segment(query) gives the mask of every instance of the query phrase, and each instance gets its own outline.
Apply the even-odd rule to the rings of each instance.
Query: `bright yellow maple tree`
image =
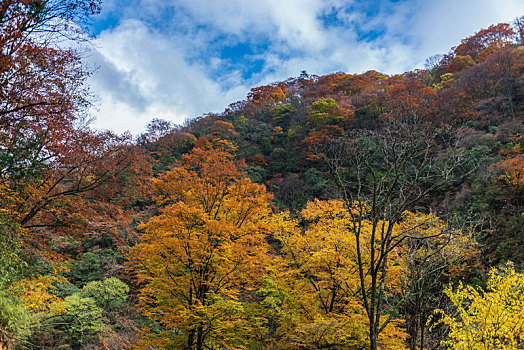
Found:
[[[500,270],[492,269],[485,290],[477,289],[471,286],[460,283],[456,289],[451,286],[445,289],[445,293],[451,300],[457,311],[457,315],[449,315],[440,310],[436,311],[443,316],[436,324],[444,323],[450,327],[449,339],[443,342],[452,349],[463,350],[493,350],[497,349],[512,350],[522,349],[524,345],[524,273],[519,273],[510,265]]]
[[[355,224],[352,216],[345,207],[343,202],[335,200],[325,201],[316,200],[307,204],[306,209],[301,212],[301,218],[292,218],[286,213],[275,215],[273,219],[273,231],[275,236],[282,244],[283,259],[274,261],[275,278],[280,284],[280,322],[279,334],[282,338],[281,348],[331,348],[336,349],[359,348],[365,349],[368,345],[368,318],[363,305],[357,251],[357,243],[355,237],[347,227]],[[401,349],[406,335],[398,326],[398,321],[393,319],[384,326],[379,338],[380,349]],[[398,289],[398,276],[402,271],[399,265],[391,260],[389,264],[389,270],[384,287],[390,293]],[[361,241],[371,239],[371,222],[359,222],[362,227]],[[370,251],[362,244],[360,258],[369,269]]]
[[[161,324],[166,330],[156,335],[146,330],[138,348],[166,348],[203,349],[215,348],[244,349],[251,329],[244,317],[244,305],[238,298],[251,291],[264,263],[268,248],[261,219],[269,214],[269,202],[272,196],[267,193],[264,186],[253,183],[240,171],[244,163],[236,163],[231,152],[232,146],[223,140],[212,145],[204,141],[189,154],[185,155],[176,168],[153,182],[158,194],[156,200],[161,207],[159,215],[152,218],[143,227],[145,231],[141,238],[142,243],[132,249],[131,262],[143,287],[140,291],[139,300],[143,313]]]

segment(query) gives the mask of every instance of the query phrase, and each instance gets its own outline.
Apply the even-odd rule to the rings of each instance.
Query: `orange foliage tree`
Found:
[[[514,43],[515,37],[515,32],[508,23],[501,23],[499,24],[490,26],[489,28],[480,30],[479,32],[472,36],[462,40],[461,44],[455,48],[454,53],[459,56],[471,56],[475,61],[480,62],[484,61],[489,55],[495,51]]]
[[[437,93],[434,88],[423,84],[419,79],[411,79],[402,77],[400,82],[397,82],[389,86],[384,94],[385,116],[403,122],[418,123],[430,119],[435,110],[437,97]]]
[[[501,180],[513,190],[518,193],[524,192],[524,136],[517,133],[511,136],[511,143],[510,144],[511,148],[502,150],[499,152],[504,159],[497,163],[498,167],[504,172],[500,177]]]
[[[264,186],[252,183],[240,170],[244,165],[235,163],[232,154],[223,149],[224,142],[214,146],[202,141],[202,147],[197,147],[189,154],[184,156],[176,168],[166,173],[164,177],[154,180],[154,186],[159,193],[156,200],[161,207],[159,215],[152,218],[142,227],[146,230],[141,243],[131,250],[131,262],[142,285],[139,297],[141,307],[145,315],[159,322],[166,330],[155,335],[146,330],[138,347],[143,349],[171,347],[197,350],[219,347],[241,347],[249,336],[250,328],[243,317],[243,304],[238,300],[242,294],[252,288],[268,247],[261,229],[260,219],[269,213],[268,205],[272,196],[267,193]]]
[[[283,82],[279,84],[275,84],[257,87],[251,89],[247,96],[247,100],[245,102],[244,110],[246,114],[253,115],[259,112],[263,109],[267,107],[274,107],[277,103],[282,102],[286,100],[286,94],[288,90]]]
[[[254,88],[249,92],[247,97],[249,101],[256,104],[265,103],[269,102],[275,104],[282,101],[286,99],[285,93],[287,90],[284,86],[280,86],[266,85],[267,86],[262,86]]]

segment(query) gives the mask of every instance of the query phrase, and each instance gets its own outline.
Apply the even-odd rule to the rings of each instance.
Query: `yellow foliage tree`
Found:
[[[369,322],[362,299],[361,282],[359,276],[359,258],[364,264],[364,268],[370,268],[370,250],[365,248],[357,255],[359,248],[354,234],[346,228],[355,224],[351,215],[346,209],[343,202],[335,200],[325,201],[316,200],[309,203],[306,209],[301,212],[306,229],[302,230],[299,219],[292,219],[285,213],[274,216],[273,225],[274,236],[282,243],[283,260],[275,261],[275,279],[279,280],[283,303],[279,305],[281,316],[279,334],[284,341],[279,348],[287,346],[291,348],[329,348],[336,349],[359,348],[364,349],[369,346],[368,330]],[[379,338],[380,349],[401,349],[406,335],[399,327],[397,320],[392,319],[382,323],[383,329]],[[389,260],[389,273],[385,279],[384,288],[390,295],[399,288],[399,275],[402,271],[398,263]],[[360,240],[371,240],[372,224],[366,221],[362,223]],[[366,280],[372,278],[367,274]]]
[[[239,300],[239,296],[251,289],[260,273],[268,247],[261,225],[261,219],[269,213],[268,205],[271,198],[264,186],[252,183],[240,170],[242,165],[235,164],[232,154],[224,149],[231,149],[231,145],[225,145],[212,147],[206,142],[204,148],[196,148],[182,159],[179,166],[153,182],[159,194],[156,199],[161,208],[160,215],[153,217],[143,227],[146,233],[141,236],[142,242],[131,251],[131,261],[139,279],[143,284],[139,297],[141,307],[145,315],[160,322],[166,330],[156,336],[146,331],[138,348],[162,348],[205,349],[216,348],[243,349],[249,336],[250,328],[244,318],[244,305]]]
[[[445,291],[446,295],[450,298],[457,310],[458,316],[447,315],[441,310],[436,311],[443,316],[436,324],[444,323],[450,327],[449,339],[442,342],[453,349],[462,350],[489,350],[494,349],[515,350],[524,348],[524,273],[517,273],[510,264],[500,271],[492,268],[485,291],[476,289],[469,285],[465,286],[461,283],[455,290],[450,285]]]

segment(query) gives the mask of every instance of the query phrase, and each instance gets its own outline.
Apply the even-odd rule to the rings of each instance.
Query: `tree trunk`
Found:
[[[424,341],[425,331],[424,324],[421,324],[420,341],[420,349],[423,350],[424,348]]]
[[[203,350],[203,346],[204,334],[203,327],[201,326],[198,327],[197,338],[197,350]]]
[[[374,324],[370,326],[370,350],[377,350],[378,348],[378,331],[377,326],[376,328]]]
[[[370,350],[377,350],[378,348],[379,325],[379,319],[375,318],[378,316],[374,313],[373,312],[369,318],[370,320],[369,334],[370,344]]]
[[[187,345],[186,349],[188,350],[192,350],[193,348],[194,341],[195,335],[195,331],[194,329],[190,331],[188,337]]]

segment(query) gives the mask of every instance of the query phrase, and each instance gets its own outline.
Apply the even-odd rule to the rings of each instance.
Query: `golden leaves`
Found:
[[[359,262],[357,256],[357,241],[353,229],[360,225],[359,231],[364,272],[371,267],[370,244],[372,223],[362,218],[370,209],[362,203],[356,203],[348,210],[342,201],[333,200],[325,201],[316,200],[309,203],[298,218],[292,218],[289,213],[273,214],[270,226],[274,235],[282,244],[283,259],[273,259],[272,275],[280,290],[281,299],[268,295],[265,300],[276,305],[281,317],[279,333],[285,342],[306,348],[315,348],[319,346],[338,348],[364,347],[368,340],[368,317],[361,300],[361,284],[359,276]],[[398,322],[393,321],[385,328],[378,339],[383,349],[398,349],[407,335],[398,326]],[[386,286],[390,287],[398,282],[400,270],[395,272],[392,266],[386,280]],[[282,300],[279,304],[276,300]]]
[[[147,231],[142,237],[142,242],[131,251],[134,267],[140,280],[146,283],[140,292],[140,304],[144,313],[169,328],[177,328],[178,334],[166,333],[158,344],[181,342],[191,348],[197,337],[205,337],[205,343],[220,346],[235,344],[242,348],[241,330],[249,328],[244,319],[243,304],[237,301],[240,295],[251,290],[256,283],[268,249],[263,232],[264,218],[269,212],[268,204],[271,197],[262,185],[254,184],[239,171],[243,164],[236,165],[231,154],[220,148],[196,148],[188,155],[184,156],[178,167],[166,173],[165,177],[152,181],[159,194],[155,199],[162,207],[159,215],[150,219],[143,227]]]
[[[20,294],[26,309],[36,312],[46,312],[59,313],[64,311],[63,299],[60,298],[49,292],[57,288],[53,284],[61,281],[65,281],[65,278],[52,276],[37,275],[35,278],[25,279],[15,283],[12,289]]]
[[[524,344],[524,274],[516,272],[510,264],[501,270],[492,269],[485,290],[475,288],[470,285],[464,286],[461,282],[457,288],[447,287],[444,292],[450,299],[456,308],[458,313],[456,317],[448,315],[441,310],[437,310],[438,314],[442,315],[442,319],[432,326],[443,323],[450,327],[449,340],[442,342],[454,349],[505,349],[512,350],[521,349]]]

